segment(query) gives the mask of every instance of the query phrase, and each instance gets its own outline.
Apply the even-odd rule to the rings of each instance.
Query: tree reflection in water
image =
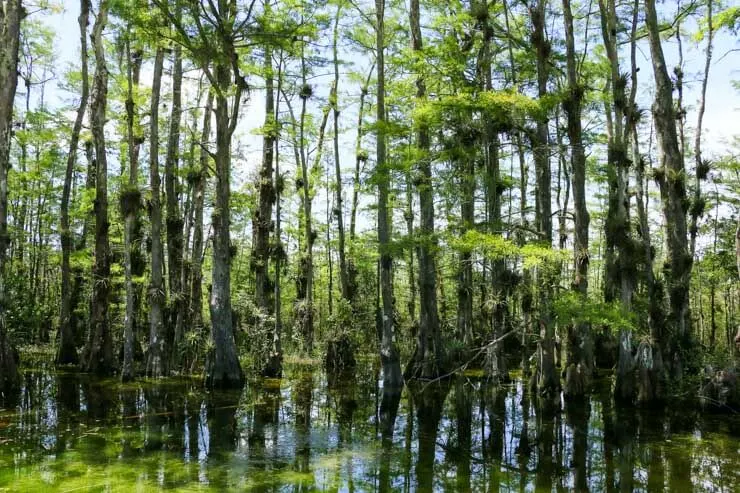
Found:
[[[21,491],[156,488],[225,491],[505,491],[518,490],[567,491],[738,491],[740,416],[703,415],[686,406],[641,410],[614,406],[607,382],[599,383],[590,399],[563,402],[563,408],[543,409],[537,398],[526,393],[520,381],[499,388],[467,376],[444,382],[413,384],[400,392],[378,386],[377,374],[359,372],[350,379],[333,381],[330,387],[321,372],[307,367],[287,368],[284,379],[251,381],[241,393],[205,393],[200,385],[186,380],[146,381],[122,385],[116,381],[40,370],[25,373],[22,392],[14,406],[0,410],[0,488]]]

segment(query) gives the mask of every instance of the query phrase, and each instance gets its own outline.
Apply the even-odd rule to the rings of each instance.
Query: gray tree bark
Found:
[[[654,0],[645,0],[646,24],[648,35],[656,89],[652,110],[660,151],[660,167],[656,176],[659,186],[666,227],[667,258],[663,268],[668,290],[668,326],[672,333],[669,340],[660,341],[664,348],[664,353],[672,359],[669,363],[674,378],[680,380],[683,373],[684,356],[691,353],[691,325],[689,299],[690,278],[693,260],[689,252],[687,236],[685,170],[677,135],[676,118],[672,95],[672,84],[666,65],[661,43],[660,32]]]
[[[137,218],[141,204],[141,195],[138,185],[138,176],[139,142],[134,129],[137,118],[134,94],[135,88],[138,88],[142,52],[135,52],[133,57],[130,46],[131,40],[127,38],[126,42],[127,62],[127,96],[126,103],[128,156],[129,160],[129,174],[128,185],[121,190],[121,211],[124,217],[124,258],[126,301],[126,308],[124,322],[124,340],[123,363],[121,373],[121,381],[131,381],[134,377],[135,328],[136,312],[136,288],[133,279],[133,271],[134,241]],[[127,35],[131,35],[130,30]]]
[[[182,48],[179,44],[175,44],[173,51],[172,96],[168,138],[165,162],[166,229],[167,251],[167,258],[170,304],[168,317],[167,342],[171,345],[168,356],[174,367],[180,360],[180,353],[183,337],[184,313],[184,297],[182,291],[183,233],[184,222],[179,205],[180,196],[178,178],[178,171],[180,156],[180,134],[182,98],[182,81],[183,75]],[[179,19],[181,15],[180,1],[175,1],[175,16]]]
[[[93,270],[93,282],[89,334],[82,367],[85,371],[102,375],[110,375],[114,369],[112,339],[110,331],[109,308],[111,287],[107,182],[107,158],[104,128],[106,118],[108,79],[102,33],[107,22],[108,10],[108,0],[101,0],[92,35],[96,66],[94,78],[91,105],[91,127],[95,152],[96,172],[96,195],[94,208],[95,218],[95,256]]]
[[[574,203],[574,255],[575,271],[573,287],[584,299],[588,292],[589,242],[589,225],[590,219],[586,202],[586,160],[581,123],[584,88],[579,79],[577,56],[575,49],[573,18],[570,0],[563,0],[563,5],[566,40],[566,58],[568,85],[568,96],[564,103],[567,120],[567,130],[570,146],[571,174]],[[566,380],[564,391],[567,396],[579,397],[586,393],[593,368],[593,344],[590,334],[590,325],[582,323],[569,327],[567,337],[567,359],[569,364],[573,363],[573,370],[568,369],[573,377]]]
[[[64,182],[60,206],[60,218],[62,257],[61,272],[61,306],[59,336],[59,345],[55,361],[57,365],[77,364],[79,360],[76,347],[76,343],[71,321],[72,309],[72,288],[70,259],[73,246],[73,240],[69,222],[69,205],[80,134],[89,98],[89,86],[87,40],[87,28],[89,20],[90,0],[81,0],[78,21],[80,32],[81,66],[81,86],[80,101],[72,131],[67,159]]]
[[[17,360],[14,349],[8,340],[6,326],[6,309],[5,288],[7,251],[9,244],[7,223],[8,213],[8,176],[12,128],[13,106],[18,81],[18,57],[21,21],[25,14],[21,0],[9,0],[0,11],[0,80],[4,82],[0,86],[0,395],[5,395],[15,389],[18,384]]]
[[[246,81],[238,71],[238,62],[232,38],[236,13],[236,1],[219,0],[220,23],[229,34],[218,40],[221,47],[229,56],[229,62],[217,59],[211,78],[215,84],[216,98],[216,151],[215,156],[216,178],[216,204],[212,215],[213,235],[213,256],[212,287],[210,301],[213,349],[206,367],[206,385],[211,388],[242,388],[244,379],[235,342],[230,288],[231,272],[230,203],[231,141],[237,124],[242,95],[246,87]],[[234,94],[230,105],[229,93]]]
[[[538,347],[536,380],[538,391],[542,394],[552,394],[560,387],[555,366],[555,336],[551,312],[551,288],[550,275],[545,267],[539,272],[540,282],[540,318],[539,322],[540,340]],[[549,154],[549,133],[547,117],[538,119],[532,141],[537,181],[536,225],[539,233],[548,246],[552,245],[551,177]],[[547,85],[549,77],[549,61],[552,43],[546,37],[545,26],[546,0],[539,0],[529,7],[533,29],[532,42],[535,49],[536,58],[538,94],[541,99],[547,95]]]
[[[416,164],[417,189],[419,200],[420,221],[415,240],[417,246],[420,311],[420,321],[416,339],[416,347],[413,358],[407,371],[407,377],[427,379],[435,378],[445,372],[446,366],[440,331],[439,315],[437,303],[437,281],[435,252],[436,244],[434,226],[434,202],[430,150],[429,129],[422,125],[416,133],[416,145],[420,156]],[[423,50],[423,44],[420,20],[419,0],[411,0],[409,15],[413,50],[419,58]],[[416,98],[423,102],[426,98],[426,84],[424,78],[421,74],[416,81]]]
[[[699,106],[697,113],[697,123],[694,144],[695,172],[695,185],[694,195],[690,212],[691,221],[689,226],[690,240],[690,252],[693,258],[695,254],[696,246],[696,240],[698,232],[698,221],[703,213],[704,205],[704,200],[701,194],[701,182],[706,179],[706,176],[709,170],[707,165],[702,158],[702,130],[705,111],[710,67],[712,62],[714,31],[713,20],[713,4],[712,0],[707,0],[707,40],[705,62]]]
[[[210,155],[206,149],[211,135],[211,124],[213,108],[213,92],[209,88],[204,112],[201,136],[201,149],[199,159],[199,167],[193,187],[193,237],[191,253],[191,280],[190,285],[191,289],[189,313],[192,327],[197,329],[203,327],[203,295],[202,290],[203,274],[202,270],[204,247],[204,207],[205,191],[208,179]]]
[[[399,355],[394,342],[395,325],[394,318],[394,304],[392,286],[392,272],[393,262],[390,250],[390,221],[388,204],[390,183],[390,172],[386,160],[386,148],[385,67],[384,58],[385,52],[385,0],[375,0],[376,13],[377,89],[376,116],[377,125],[376,154],[376,172],[378,191],[378,222],[377,227],[380,256],[380,288],[382,300],[380,354],[383,374],[384,390],[400,392],[403,382],[400,366]]]
[[[150,151],[149,155],[150,173],[150,189],[151,193],[150,204],[151,239],[151,276],[148,297],[150,305],[149,321],[150,327],[146,374],[152,377],[161,377],[167,374],[167,363],[166,342],[164,322],[164,309],[166,298],[163,275],[164,255],[162,241],[162,219],[159,162],[159,109],[164,56],[164,48],[157,48],[155,55],[150,114]]]

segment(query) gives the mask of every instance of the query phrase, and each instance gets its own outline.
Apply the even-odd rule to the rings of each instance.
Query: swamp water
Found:
[[[0,409],[0,491],[317,491],[699,491],[740,492],[740,416],[706,416],[685,408],[656,411],[617,410],[613,405],[605,382],[584,405],[564,404],[562,411],[549,416],[535,408],[519,381],[496,391],[472,377],[461,377],[441,386],[433,384],[414,394],[405,389],[401,396],[383,396],[375,373],[358,373],[352,380],[328,385],[323,372],[302,366],[291,366],[282,380],[251,381],[241,393],[205,393],[197,382],[185,380],[121,384],[113,380],[96,381],[84,376],[37,369],[24,371],[22,391],[15,406]]]

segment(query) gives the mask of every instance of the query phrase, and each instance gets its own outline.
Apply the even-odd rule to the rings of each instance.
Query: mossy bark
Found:
[[[112,339],[110,331],[109,308],[111,287],[107,179],[107,154],[104,129],[107,103],[108,77],[102,33],[107,22],[108,4],[107,0],[101,0],[93,31],[92,38],[96,64],[92,95],[90,121],[95,152],[96,174],[96,196],[94,205],[95,223],[95,232],[93,278],[91,309],[87,344],[82,366],[85,371],[101,375],[110,375],[114,370]]]
[[[183,74],[182,47],[176,43],[173,50],[172,88],[171,110],[165,164],[165,183],[166,213],[165,220],[167,247],[167,261],[170,301],[167,334],[169,366],[174,368],[181,365],[184,320],[184,300],[182,276],[183,268],[184,238],[183,233],[184,223],[179,204],[180,198],[178,172],[180,157],[180,134],[182,98],[182,82]],[[181,16],[180,2],[175,2],[175,15],[178,20]]]
[[[6,324],[6,309],[5,284],[7,268],[6,261],[9,240],[7,224],[8,216],[8,171],[10,167],[10,151],[14,100],[17,86],[18,74],[18,57],[21,23],[24,13],[21,0],[9,0],[4,7],[4,15],[0,17],[0,78],[3,82],[0,86],[0,394],[5,395],[18,387],[17,361],[15,355],[15,350],[8,339]]]
[[[121,381],[131,381],[134,377],[135,335],[137,299],[137,290],[133,279],[135,267],[134,262],[134,256],[141,255],[138,249],[136,239],[138,216],[141,205],[141,194],[138,187],[138,165],[140,145],[140,141],[135,134],[135,127],[138,122],[137,110],[135,104],[135,92],[138,88],[142,56],[141,51],[131,52],[130,41],[127,41],[126,47],[127,65],[127,98],[125,103],[127,119],[127,136],[129,167],[128,187],[122,188],[120,193],[121,211],[125,221],[124,240],[124,266],[125,274],[126,306],[124,326],[123,361],[121,372]]]
[[[70,144],[67,160],[60,209],[61,244],[62,248],[61,279],[61,305],[59,335],[59,344],[55,361],[57,365],[77,364],[79,360],[72,323],[73,299],[70,259],[73,246],[73,240],[69,222],[69,204],[80,133],[83,123],[89,97],[89,92],[87,38],[90,4],[89,0],[81,0],[78,21],[80,32],[81,56],[81,72],[82,76],[80,100],[70,139]]]
[[[585,298],[588,294],[589,246],[589,230],[590,216],[587,209],[586,192],[586,159],[581,120],[584,91],[578,71],[577,55],[575,48],[573,18],[570,0],[563,0],[563,6],[566,40],[566,58],[568,85],[568,96],[563,105],[567,120],[567,132],[570,145],[571,176],[574,202],[574,269],[573,289]],[[593,343],[590,324],[586,323],[571,324],[567,329],[566,342],[567,364],[564,391],[565,395],[571,397],[582,397],[588,390],[594,367]]]
[[[419,202],[420,222],[417,233],[417,248],[420,309],[419,327],[416,336],[416,345],[413,357],[406,371],[408,378],[435,378],[445,372],[446,364],[441,339],[439,317],[437,302],[437,281],[435,253],[433,187],[432,180],[431,159],[429,155],[430,139],[428,127],[421,125],[416,135],[416,146],[420,156],[416,163],[417,187]],[[412,49],[417,56],[421,56],[423,44],[420,22],[420,9],[418,0],[411,0],[409,15]],[[423,101],[426,97],[426,83],[422,75],[416,78],[416,100]]]
[[[385,126],[386,118],[385,95],[385,0],[375,0],[376,8],[377,89],[376,118],[378,126],[376,144],[376,179],[378,190],[378,218],[377,231],[380,254],[379,277],[382,305],[380,316],[380,354],[383,373],[384,389],[398,389],[399,394],[403,383],[399,354],[394,341],[395,329],[394,304],[392,281],[392,257],[390,249],[391,234],[391,223],[389,211],[390,173],[386,160],[386,136]]]
[[[657,175],[666,227],[667,256],[663,270],[668,288],[668,315],[667,319],[670,336],[658,342],[662,347],[664,353],[670,361],[664,361],[670,368],[672,378],[678,382],[681,380],[684,366],[692,361],[693,349],[689,299],[690,279],[693,260],[689,252],[687,236],[687,201],[684,164],[677,136],[676,118],[672,95],[673,87],[664,58],[656,9],[654,0],[645,0],[646,21],[656,89],[652,110],[660,152],[660,171]]]
[[[560,388],[555,362],[555,329],[551,312],[551,276],[546,267],[539,271],[539,318],[540,340],[537,351],[537,365],[536,382],[538,391],[542,394],[551,395]],[[548,247],[552,247],[551,172],[549,154],[549,129],[547,116],[537,118],[536,131],[531,135],[536,172],[536,224],[538,233]],[[538,96],[543,99],[548,93],[547,85],[549,78],[549,60],[551,52],[551,42],[546,38],[545,25],[546,0],[540,0],[530,5],[529,10],[533,30],[531,41],[535,50],[536,60]]]
[[[153,377],[161,377],[167,374],[167,367],[166,340],[164,322],[164,310],[166,299],[163,275],[164,255],[162,241],[162,219],[159,166],[159,110],[161,83],[164,59],[164,48],[158,48],[155,55],[150,114],[150,188],[151,192],[150,205],[151,239],[151,275],[148,298],[150,304],[149,321],[149,344],[147,356],[146,375]]]
[[[216,178],[216,206],[212,215],[213,233],[213,254],[212,287],[210,300],[212,350],[206,365],[206,385],[211,388],[242,388],[244,378],[238,357],[233,328],[233,316],[231,302],[231,272],[230,201],[231,142],[236,123],[243,86],[238,86],[231,108],[226,94],[232,89],[232,72],[229,65],[219,61],[214,67],[215,79],[218,85],[216,89],[216,152],[215,156]]]
[[[199,166],[193,186],[193,236],[191,254],[191,279],[190,284],[191,292],[189,298],[190,303],[189,310],[191,327],[196,330],[203,328],[203,294],[202,290],[203,274],[204,232],[204,213],[205,191],[208,180],[210,155],[205,149],[201,148],[199,159]],[[211,134],[211,125],[214,94],[209,90],[204,111],[201,141],[203,147],[208,142]]]

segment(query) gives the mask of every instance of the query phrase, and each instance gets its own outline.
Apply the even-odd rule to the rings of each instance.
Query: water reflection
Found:
[[[614,408],[607,384],[599,387],[591,399],[543,409],[519,381],[497,389],[473,378],[414,385],[401,393],[382,389],[375,372],[358,373],[352,379],[327,382],[321,372],[302,367],[287,370],[285,379],[251,382],[242,393],[205,393],[197,383],[186,380],[127,384],[47,371],[26,371],[17,405],[0,410],[0,487],[13,491],[98,490],[128,488],[196,489],[218,491],[631,491],[737,491],[740,487],[740,416],[705,416],[686,408],[640,411]]]

